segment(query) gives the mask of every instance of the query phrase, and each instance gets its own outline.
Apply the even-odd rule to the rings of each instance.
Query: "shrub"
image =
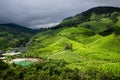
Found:
[[[72,50],[72,43],[66,43],[65,46],[65,50]]]

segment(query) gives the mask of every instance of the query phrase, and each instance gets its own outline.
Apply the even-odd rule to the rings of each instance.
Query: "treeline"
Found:
[[[0,50],[7,50],[5,49],[12,47],[10,48],[14,47],[12,48],[16,47],[19,47],[21,45],[25,45],[25,43],[29,41],[29,38],[33,35],[39,31],[35,30],[34,30],[26,28],[22,26],[10,23],[11,24],[0,24],[0,42],[1,46],[0,44]]]
[[[60,24],[52,28],[52,29],[56,29],[64,27],[77,26],[77,25],[82,23],[85,22],[89,21],[96,20],[96,21],[102,19],[100,18],[105,18],[106,17],[111,18],[112,21],[115,22],[117,21],[117,18],[116,18],[119,14],[120,16],[120,8],[116,7],[96,7],[91,9],[90,9],[82,13],[75,16],[64,19]]]
[[[28,42],[31,35],[27,34],[23,34],[23,37],[20,33],[18,36],[16,34],[12,34],[8,32],[0,32],[0,45],[1,43],[0,48],[2,50],[7,50],[5,49],[12,47],[10,48],[14,47],[12,48],[17,47],[19,47],[21,45],[25,45],[26,43],[27,42]]]

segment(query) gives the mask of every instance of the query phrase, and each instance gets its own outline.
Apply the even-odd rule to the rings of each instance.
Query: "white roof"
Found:
[[[18,55],[22,53],[20,52],[12,52],[10,53],[1,54],[4,56],[9,55]]]
[[[5,59],[5,57],[0,57],[0,59]]]

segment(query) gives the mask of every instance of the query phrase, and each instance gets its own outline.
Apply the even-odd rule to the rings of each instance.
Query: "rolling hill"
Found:
[[[97,8],[93,8],[86,11],[73,17],[70,17],[63,20],[60,24],[55,27],[51,28],[41,32],[34,36],[30,39],[30,44],[26,47],[28,48],[28,52],[24,55],[21,56],[26,57],[37,57],[45,59],[48,59],[63,60],[68,63],[66,66],[67,67],[71,69],[77,69],[85,71],[88,71],[90,68],[102,73],[103,74],[107,73],[108,72],[112,74],[112,75],[116,77],[120,77],[120,31],[120,8],[112,7],[95,7]]]
[[[3,80],[57,80],[120,80],[120,8],[116,7],[107,7],[103,6],[105,7],[97,7],[93,8],[69,18],[64,19],[60,24],[54,27],[46,29],[34,30],[29,29],[15,24],[1,24],[0,27],[0,49],[9,49],[9,48],[18,46],[23,45],[27,42],[28,42],[27,48],[27,52],[18,56],[9,56],[12,57],[17,58],[21,58],[40,59],[40,61],[25,67],[21,65],[13,63],[14,64],[10,64],[3,62],[5,61],[0,60],[0,74],[0,79]],[[40,31],[40,32],[34,35],[33,34],[37,32],[35,31]],[[23,64],[24,60],[23,62],[19,63]]]

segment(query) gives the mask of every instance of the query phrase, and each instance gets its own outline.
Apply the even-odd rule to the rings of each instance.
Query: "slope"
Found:
[[[79,20],[83,19],[78,16],[72,17],[73,18],[68,18],[62,21],[59,25],[55,27],[39,33],[30,39],[30,44],[26,47],[28,48],[28,52],[25,54],[21,56],[24,57],[36,57],[45,59],[50,60],[48,59],[62,60],[68,63],[66,66],[67,67],[74,70],[76,68],[80,70],[87,71],[91,70],[100,72],[101,74],[110,73],[115,77],[120,76],[120,49],[119,51],[120,45],[120,24],[119,26],[120,18],[120,10],[119,8],[103,7],[96,7],[98,8],[94,8],[80,14],[81,15],[85,14],[89,12],[90,12],[89,18],[88,16],[83,17],[86,19],[81,22]],[[107,9],[107,12],[104,11]],[[99,11],[99,13],[95,12],[98,11]]]
[[[0,24],[0,49],[6,49],[10,47],[14,47],[22,45],[27,41],[28,41],[29,38],[34,34],[34,30],[26,28],[22,26],[15,24],[10,23],[8,24]]]

